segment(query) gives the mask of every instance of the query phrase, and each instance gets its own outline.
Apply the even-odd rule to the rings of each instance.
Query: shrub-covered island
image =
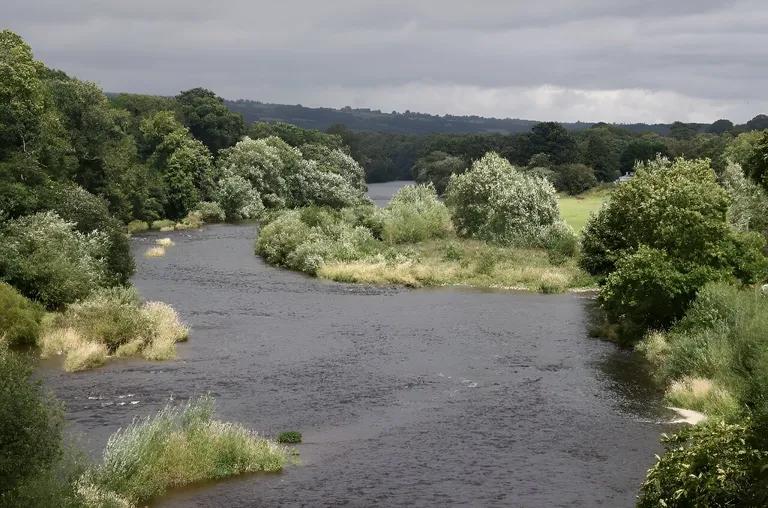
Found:
[[[466,173],[452,176],[448,185],[446,203],[442,202],[431,184],[403,187],[382,210],[366,202],[353,207],[312,206],[266,214],[256,245],[256,252],[271,263],[337,281],[416,286],[458,285],[522,289],[549,292],[592,286],[592,279],[579,268],[576,259],[578,240],[574,232],[560,219],[556,192],[548,180],[519,171],[495,152],[478,159]]]

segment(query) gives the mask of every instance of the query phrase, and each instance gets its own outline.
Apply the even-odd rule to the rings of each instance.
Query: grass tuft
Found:
[[[89,369],[101,366],[106,362],[107,354],[107,348],[103,343],[89,342],[84,342],[74,348],[67,351],[64,363],[64,369],[68,372],[75,372]]]
[[[174,245],[174,243],[170,238],[164,237],[166,238],[160,238],[155,241],[156,245],[163,247],[169,247]]]
[[[226,423],[213,419],[214,410],[212,399],[205,397],[180,406],[167,406],[154,416],[139,420],[112,435],[107,443],[102,464],[85,475],[81,481],[81,490],[96,498],[107,498],[117,502],[122,500],[131,505],[143,503],[164,493],[169,489],[207,480],[219,479],[245,473],[281,471],[288,460],[288,451],[279,444],[261,437],[238,424]]]
[[[145,253],[144,256],[149,258],[154,257],[161,257],[165,255],[166,251],[165,247],[161,246],[150,247]]]

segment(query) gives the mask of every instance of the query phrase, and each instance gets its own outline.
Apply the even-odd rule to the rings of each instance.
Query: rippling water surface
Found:
[[[267,266],[252,253],[253,226],[211,226],[199,231],[169,233],[176,244],[161,258],[142,258],[154,235],[132,240],[138,269],[133,281],[145,298],[170,302],[192,327],[189,343],[180,344],[178,359],[170,362],[118,361],[94,371],[67,375],[46,362],[41,372],[67,407],[72,434],[96,457],[110,434],[133,418],[155,412],[171,397],[182,399],[208,392],[216,397],[219,415],[271,435],[283,430],[301,430],[306,444],[300,445],[301,463],[278,475],[255,475],[180,490],[155,503],[159,506],[393,506],[632,506],[638,486],[658,449],[660,402],[635,361],[612,345],[586,336],[586,310],[590,296],[380,288],[326,282]]]

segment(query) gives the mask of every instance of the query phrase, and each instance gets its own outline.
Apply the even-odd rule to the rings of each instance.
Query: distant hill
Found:
[[[367,131],[406,134],[448,133],[453,134],[484,133],[497,133],[510,134],[528,132],[539,121],[506,118],[502,119],[474,116],[432,115],[407,111],[403,113],[394,112],[386,113],[379,110],[344,108],[313,108],[296,105],[273,104],[247,100],[225,100],[226,105],[233,111],[241,113],[247,123],[258,121],[280,121],[296,125],[303,128],[324,130],[335,124],[342,124],[354,131]],[[670,124],[614,124],[633,132],[652,132],[662,135],[669,134]],[[574,123],[561,123],[565,128],[575,131],[587,129],[595,123],[576,122]]]

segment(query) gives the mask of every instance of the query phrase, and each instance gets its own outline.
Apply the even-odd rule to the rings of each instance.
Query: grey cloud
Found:
[[[464,113],[468,104],[482,109],[478,114],[540,118],[557,113],[543,105],[509,100],[512,90],[538,97],[544,85],[565,91],[556,97],[563,114],[596,115],[581,120],[614,120],[625,114],[637,114],[637,121],[672,121],[675,108],[654,108],[652,103],[631,111],[618,112],[616,102],[608,106],[600,92],[623,91],[627,97],[680,97],[692,111],[682,111],[687,117],[721,113],[741,122],[762,111],[768,75],[764,62],[768,45],[768,5],[761,1],[678,1],[540,0],[535,2],[418,0],[363,1],[343,0],[320,2],[286,0],[279,2],[174,0],[96,1],[11,1],[3,9],[3,21],[27,39],[39,57],[48,64],[101,84],[107,90],[171,94],[197,85],[208,86],[224,96],[309,104],[320,101],[382,108]],[[430,98],[439,90],[463,90],[456,98]]]

